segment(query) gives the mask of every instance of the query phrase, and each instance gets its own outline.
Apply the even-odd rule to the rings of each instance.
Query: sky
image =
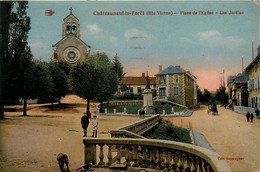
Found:
[[[102,52],[106,53],[111,59],[117,54],[121,61],[127,76],[142,76],[140,75],[148,70],[149,76],[153,76],[158,73],[160,64],[164,69],[171,65],[175,66],[179,65],[184,69],[196,76],[198,85],[201,90],[206,89],[214,92],[220,85],[220,80],[224,69],[224,79],[227,80],[227,76],[236,75],[242,72],[242,57],[244,68],[252,61],[252,46],[254,50],[254,58],[257,54],[257,48],[259,45],[259,6],[256,2],[220,1],[209,2],[209,1],[189,1],[137,2],[125,2],[115,1],[109,2],[85,1],[45,2],[39,1],[35,2],[29,1],[28,15],[31,17],[31,29],[29,33],[28,41],[35,59],[40,59],[44,61],[50,61],[53,53],[52,45],[53,45],[62,39],[62,29],[63,19],[70,14],[69,8],[73,7],[73,14],[79,19],[80,25],[81,39],[86,43],[91,46],[91,53]],[[94,15],[100,11],[107,12],[129,12],[131,15]],[[51,10],[55,12],[52,16],[45,16],[45,10]],[[208,15],[203,15],[200,11],[207,12],[208,10]],[[159,12],[166,12],[170,15],[163,15]],[[240,14],[228,14],[231,11]],[[148,12],[153,12],[155,15],[148,15]]]

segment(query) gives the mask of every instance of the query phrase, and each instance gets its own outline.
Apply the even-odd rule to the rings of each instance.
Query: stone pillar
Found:
[[[96,145],[94,144],[85,144],[84,147],[85,153],[84,157],[85,161],[85,164],[91,163],[96,164]]]
[[[162,111],[163,115],[165,115],[165,110]]]
[[[153,106],[152,94],[152,90],[150,89],[145,89],[143,93],[143,107],[146,107]]]
[[[107,108],[105,108],[105,114],[107,114]]]
[[[172,107],[172,114],[174,114],[175,110],[174,112],[174,107]]]
[[[116,114],[116,109],[114,109],[114,114]]]
[[[124,106],[124,113],[126,113],[126,108]]]

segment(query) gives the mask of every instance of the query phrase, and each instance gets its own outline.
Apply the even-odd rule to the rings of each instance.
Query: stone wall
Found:
[[[234,111],[238,113],[243,114],[245,115],[247,112],[252,113],[255,115],[257,115],[255,113],[255,109],[250,107],[240,106],[234,106]]]

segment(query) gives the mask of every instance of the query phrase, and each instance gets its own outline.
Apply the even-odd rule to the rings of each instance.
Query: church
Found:
[[[63,19],[64,22],[62,28],[62,39],[52,46],[54,51],[51,61],[53,62],[58,61],[65,61],[71,64],[74,64],[82,62],[87,60],[87,59],[90,55],[90,46],[85,43],[85,42],[81,40],[80,29],[79,19],[72,13],[73,8],[70,8],[70,12],[71,11],[69,15]]]

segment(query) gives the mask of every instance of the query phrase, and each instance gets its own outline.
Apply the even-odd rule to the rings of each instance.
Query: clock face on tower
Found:
[[[80,53],[78,49],[74,47],[69,47],[65,49],[64,54],[64,58],[67,62],[72,63],[76,63],[80,58]]]

